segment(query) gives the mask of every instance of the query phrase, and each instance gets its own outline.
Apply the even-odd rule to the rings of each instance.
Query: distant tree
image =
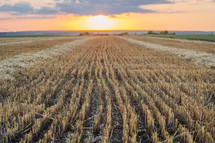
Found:
[[[148,31],[147,35],[148,34],[154,34],[154,32],[152,31]]]
[[[167,31],[161,31],[160,34],[165,35],[170,33]]]
[[[88,36],[92,34],[88,32],[83,32],[85,33],[80,33],[79,36]]]
[[[117,35],[121,36],[128,35],[130,34],[128,32],[124,32]]]
[[[157,35],[158,33],[152,31],[148,31],[148,33],[146,34],[153,35]]]
[[[164,31],[164,34],[169,34],[169,32],[168,31]]]

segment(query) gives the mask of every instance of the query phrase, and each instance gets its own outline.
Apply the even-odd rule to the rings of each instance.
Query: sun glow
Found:
[[[88,17],[86,20],[86,27],[88,27],[88,29],[95,30],[109,30],[115,28],[116,24],[115,24],[114,20],[107,16],[101,15],[97,15],[99,16]]]

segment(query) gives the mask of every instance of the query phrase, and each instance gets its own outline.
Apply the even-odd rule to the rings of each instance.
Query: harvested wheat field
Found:
[[[208,53],[213,54],[215,55],[215,44],[214,42],[200,41],[193,40],[177,39],[161,38],[138,36],[127,36],[127,37],[141,41],[151,43],[157,44],[165,46],[173,47],[178,48],[192,50],[194,50],[198,52],[204,52]]]
[[[69,38],[63,37],[65,38],[58,38],[55,37],[51,38],[38,38],[32,39],[34,38],[29,38],[28,41],[21,41],[28,38],[19,38],[20,40],[20,42],[13,42],[19,39],[17,38],[5,38],[0,39],[0,61],[4,60],[17,55],[29,53],[38,51],[51,48],[52,47],[56,45],[62,44],[68,42],[70,42],[77,39],[79,37],[73,37]],[[3,39],[6,41],[10,41],[10,43],[4,42],[6,43],[1,43],[1,39],[3,42]]]
[[[57,142],[76,143],[81,142],[122,143],[146,143],[150,142],[155,143],[159,142],[166,143],[171,143],[175,142],[188,143],[196,142],[201,143],[213,143],[215,139],[215,87],[214,52],[209,52],[212,45],[204,51],[197,48],[187,49],[186,46],[182,48],[178,46],[172,47],[175,50],[169,50],[170,48],[165,47],[165,41],[158,47],[159,42],[151,45],[138,38],[134,41],[135,37],[125,37],[106,36],[102,37],[88,37],[72,39],[69,43],[65,44],[68,40],[53,43],[52,47],[45,48],[41,51],[30,51],[25,55],[19,55],[18,63],[14,62],[17,58],[5,58],[0,64],[6,69],[0,70],[2,75],[0,81],[0,142],[19,142],[23,143],[34,142],[42,143]],[[198,58],[203,59],[199,61],[196,56],[190,53],[189,58],[184,58],[183,53],[190,52],[197,52]],[[21,61],[30,59],[35,61],[21,66]],[[47,58],[36,57],[32,59],[32,55],[41,54]],[[8,67],[7,61],[15,63]],[[201,45],[200,43],[194,43],[196,46]],[[181,41],[178,45],[183,45]],[[56,48],[55,44],[60,44]],[[12,70],[7,73],[7,69]],[[54,53],[46,51],[55,51]],[[190,43],[184,42],[185,45]]]

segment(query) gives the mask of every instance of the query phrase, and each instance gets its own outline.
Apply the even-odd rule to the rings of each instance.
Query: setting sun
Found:
[[[112,29],[116,26],[114,20],[110,18],[107,16],[102,15],[99,15],[95,16],[86,18],[86,26],[88,29],[95,30],[107,30]]]

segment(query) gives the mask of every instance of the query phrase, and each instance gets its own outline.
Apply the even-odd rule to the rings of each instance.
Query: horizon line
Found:
[[[215,30],[210,31],[206,30],[205,31],[203,30],[25,30],[21,31],[6,31],[8,32],[4,31],[0,31],[0,33],[9,33],[24,32],[47,32],[60,31],[58,32],[62,31],[69,32],[69,31],[74,32],[81,32],[81,31],[85,32],[89,31],[94,32],[99,31],[97,32],[104,31],[176,31],[181,32],[179,31],[183,32],[187,32],[185,31],[190,32],[215,32]]]

